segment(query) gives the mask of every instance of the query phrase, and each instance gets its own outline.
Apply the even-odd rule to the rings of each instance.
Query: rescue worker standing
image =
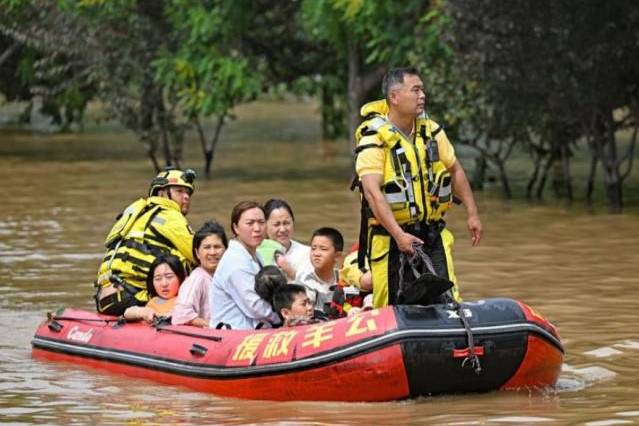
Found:
[[[127,207],[117,218],[105,241],[107,251],[98,272],[96,283],[96,305],[98,312],[111,315],[122,315],[127,307],[146,304],[149,298],[146,288],[146,280],[150,265],[160,254],[172,254],[178,257],[188,272],[194,260],[192,249],[193,233],[185,216],[189,212],[190,201],[194,188],[195,171],[187,170],[167,170],[159,173],[151,183],[148,197],[138,199]]]
[[[467,223],[473,247],[480,243],[482,228],[473,194],[462,166],[456,159],[454,149],[441,127],[425,114],[426,100],[423,83],[415,68],[397,68],[389,71],[384,78],[382,88],[386,99],[369,103],[362,107],[361,114],[365,119],[356,132],[356,170],[363,196],[362,217],[363,222],[360,238],[360,249],[365,251],[371,266],[375,308],[396,303],[399,286],[399,253],[413,254],[415,245],[420,245],[431,258],[437,274],[453,281],[452,295],[457,301],[461,301],[457,287],[451,252],[454,239],[452,233],[445,228],[444,213],[452,205],[453,193],[463,203],[467,214]]]

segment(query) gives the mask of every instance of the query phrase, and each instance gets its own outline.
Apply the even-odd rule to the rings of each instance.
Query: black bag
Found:
[[[452,299],[449,291],[454,285],[451,281],[436,274],[430,258],[420,246],[416,246],[414,255],[410,256],[403,253],[400,256],[399,283],[399,290],[397,300],[397,304],[404,305],[428,305],[438,303],[446,303]],[[408,270],[410,276],[404,276],[404,270]]]

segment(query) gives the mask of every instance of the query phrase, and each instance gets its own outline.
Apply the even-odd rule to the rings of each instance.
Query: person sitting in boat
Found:
[[[344,259],[343,265],[339,272],[339,280],[327,313],[329,318],[338,318],[357,313],[372,308],[372,290],[373,286],[371,273],[368,269],[368,262],[365,260],[365,267],[363,270],[358,267],[358,245],[357,243],[351,247],[351,251]]]
[[[273,294],[273,308],[281,318],[284,327],[304,325],[320,322],[319,319],[314,318],[314,309],[313,304],[308,296],[306,287],[302,285],[292,283],[285,286],[281,286],[276,288]]]
[[[208,327],[210,319],[209,299],[208,295],[213,275],[223,254],[228,246],[228,241],[223,227],[215,221],[207,221],[195,234],[193,240],[193,255],[199,264],[186,279],[180,288],[175,307],[171,319],[173,325],[191,325],[199,327]]]
[[[296,277],[296,281],[305,286],[311,302],[317,310],[324,311],[325,304],[330,304],[333,296],[333,291],[338,282],[338,276],[337,271],[340,265],[344,243],[342,234],[336,229],[328,227],[322,227],[313,232],[311,240],[311,246],[310,259],[311,267],[298,271]]]
[[[284,271],[290,280],[295,279],[297,271],[310,268],[310,247],[297,241],[292,239],[294,235],[295,218],[292,209],[288,203],[281,199],[269,199],[264,205],[266,220],[266,227],[267,237],[258,248],[260,255],[264,261],[264,264],[270,265],[275,263],[275,253],[281,253],[284,255],[283,259],[287,262],[279,265]]]
[[[262,242],[265,236],[265,216],[263,207],[259,203],[252,201],[242,201],[234,207],[231,214],[231,226],[234,237],[229,243],[229,247],[222,257],[213,277],[213,283],[209,298],[209,304],[211,311],[210,327],[215,327],[221,323],[227,324],[234,329],[253,329],[261,322],[271,324],[279,324],[279,319],[268,302],[262,299],[255,291],[255,277],[263,264],[257,252],[257,248]]]
[[[273,301],[273,295],[276,288],[287,285],[287,278],[283,272],[276,266],[272,265],[266,265],[258,272],[255,278],[255,292],[263,299],[272,305]]]
[[[147,290],[151,298],[145,306],[133,306],[126,309],[124,313],[124,318],[128,320],[143,320],[150,323],[157,317],[170,317],[175,306],[180,285],[185,279],[186,274],[181,261],[178,257],[171,255],[160,255],[151,263],[149,274],[146,281]]]
[[[96,290],[95,298],[97,311],[101,313],[115,316],[122,315],[128,306],[144,306],[150,298],[145,285],[150,266],[156,258],[163,254],[171,254],[177,257],[187,272],[194,260],[192,250],[193,233],[185,216],[188,212],[194,187],[195,171],[187,170],[167,170],[158,174],[151,183],[148,197],[139,199],[131,204],[120,214],[105,240],[107,251],[101,264],[95,284]]]

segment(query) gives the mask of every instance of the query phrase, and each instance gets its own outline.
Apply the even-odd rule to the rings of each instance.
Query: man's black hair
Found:
[[[281,310],[285,308],[290,310],[295,299],[295,295],[302,293],[306,294],[306,290],[304,286],[297,284],[288,284],[286,285],[277,287],[274,291],[273,296],[273,301],[272,305],[275,312],[281,317]]]
[[[403,67],[401,68],[394,68],[390,70],[384,75],[382,83],[382,91],[385,99],[389,99],[389,92],[395,85],[404,83],[404,75],[415,75],[419,76],[418,70],[414,67]]]
[[[313,232],[311,240],[317,236],[321,236],[329,238],[332,242],[334,247],[335,247],[336,251],[343,251],[344,245],[344,240],[342,235],[337,229],[329,227],[323,227],[318,229]]]

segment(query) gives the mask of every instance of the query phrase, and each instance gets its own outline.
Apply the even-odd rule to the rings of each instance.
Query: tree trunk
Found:
[[[505,197],[508,199],[512,199],[512,192],[507,175],[504,162],[500,160],[495,161],[498,168],[500,179],[504,193]]]
[[[331,89],[329,83],[323,82],[321,92],[322,140],[334,140],[344,136],[349,137],[348,133],[347,122],[350,118],[345,116],[346,110],[343,105],[342,99],[345,91],[338,93]]]
[[[357,45],[357,41],[351,36],[348,40],[348,113],[349,146],[351,150],[354,148],[354,134],[361,121],[359,111],[365,99],[366,94],[378,83],[387,70],[386,65],[379,64],[372,70],[364,75],[361,73],[360,60],[360,53]]]
[[[531,152],[533,156],[533,170],[532,174],[529,179],[526,186],[526,198],[530,200],[533,196],[533,191],[539,177],[544,155],[545,150],[543,150],[541,146],[538,146],[531,142],[530,144]]]
[[[555,154],[551,152],[546,163],[543,168],[537,187],[535,195],[537,199],[542,199],[544,189],[548,174],[548,172],[552,166],[555,160]]]
[[[200,121],[197,115],[191,120],[195,125],[198,136],[199,137],[202,154],[205,160],[205,176],[208,180],[209,175],[208,171],[210,167],[210,160],[207,154],[207,149],[206,138]]]
[[[483,190],[486,177],[487,166],[487,162],[484,155],[480,153],[480,156],[476,157],[474,161],[475,165],[471,179],[471,187],[476,191]]]
[[[351,152],[355,145],[354,134],[361,120],[359,113],[361,105],[360,72],[360,63],[359,51],[353,38],[349,36],[348,45],[348,103],[348,130],[349,134],[347,139]]]
[[[606,116],[605,144],[608,146],[603,160],[605,173],[604,177],[606,192],[606,196],[608,200],[609,208],[610,213],[621,213],[623,205],[622,182],[619,167],[615,135],[615,125],[611,110]]]
[[[144,86],[143,84],[140,108],[138,113],[139,121],[136,127],[138,132],[140,141],[146,146],[146,152],[153,166],[156,173],[160,172],[161,168],[155,155],[157,147],[156,133],[154,127],[154,98],[152,93],[153,85],[150,76],[145,76]]]
[[[573,193],[571,177],[570,166],[570,151],[568,148],[567,142],[565,142],[560,145],[561,159],[562,175],[565,193],[566,197],[571,204],[573,200]]]
[[[224,124],[226,113],[222,113],[222,114],[218,116],[218,120],[214,134],[210,144],[207,148],[205,155],[205,174],[207,178],[210,176],[212,165],[214,161],[216,148],[222,128]]]
[[[591,152],[589,175],[588,176],[586,191],[586,201],[589,206],[591,206],[593,202],[593,196],[596,174],[598,159],[596,152]]]

